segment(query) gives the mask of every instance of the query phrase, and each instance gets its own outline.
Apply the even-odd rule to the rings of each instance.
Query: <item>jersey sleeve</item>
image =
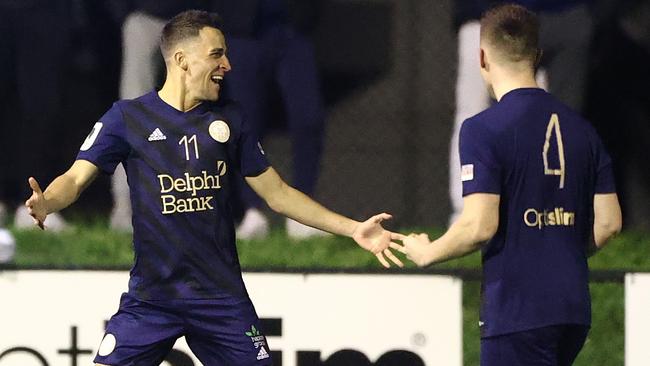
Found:
[[[119,163],[125,160],[130,151],[130,147],[126,139],[126,133],[121,111],[119,106],[116,102],[95,124],[83,143],[77,156],[76,160],[86,160],[92,163],[105,173],[112,174]]]
[[[598,194],[615,193],[616,191],[612,160],[605,148],[600,138],[594,133],[595,145],[596,178],[595,191]]]
[[[501,194],[501,168],[496,156],[494,148],[494,141],[490,141],[489,134],[481,128],[480,124],[475,120],[469,119],[464,122],[461,128],[459,139],[459,148],[461,167],[461,178],[463,189],[463,196],[475,193],[488,193]]]
[[[242,130],[238,147],[239,170],[242,176],[249,177],[258,176],[269,168],[270,164],[266,158],[265,153],[259,141],[257,134],[243,119],[242,122]]]

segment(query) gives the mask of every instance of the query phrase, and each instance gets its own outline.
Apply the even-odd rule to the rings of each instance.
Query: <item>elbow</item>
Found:
[[[477,245],[489,240],[496,234],[498,227],[498,218],[482,217],[473,217],[470,222],[465,222],[463,226],[465,230],[468,230],[471,235],[471,241]]]
[[[283,204],[283,200],[275,196],[274,196],[267,199],[266,202],[270,209],[275,212],[279,214],[283,214],[285,210]]]
[[[476,220],[475,229],[475,241],[481,243],[487,241],[493,237],[496,233],[498,228],[498,216],[486,215],[482,215]]]
[[[267,197],[265,197],[265,201],[271,210],[281,215],[285,215],[287,208],[287,191],[288,185],[287,187],[284,183],[279,189],[275,190],[272,194]]]
[[[494,222],[486,222],[479,225],[475,235],[475,240],[480,243],[487,241],[493,237],[497,233],[498,223]]]

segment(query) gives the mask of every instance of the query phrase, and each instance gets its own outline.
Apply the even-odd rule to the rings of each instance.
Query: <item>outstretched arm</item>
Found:
[[[32,177],[29,178],[28,182],[32,190],[32,194],[25,204],[28,209],[29,213],[34,219],[36,224],[42,229],[44,229],[44,222],[47,215],[60,210],[75,202],[83,190],[94,180],[98,173],[98,168],[93,164],[84,160],[76,160],[68,171],[53,180],[43,193],[37,181]]]
[[[324,207],[304,194],[285,183],[273,168],[269,168],[263,173],[255,177],[246,177],[246,181],[259,196],[263,198],[272,210],[307,225],[335,234],[351,237],[363,248],[375,254],[384,267],[391,267],[384,255],[400,267],[402,262],[388,249],[391,233],[381,226],[381,221],[392,218],[389,214],[382,213],[374,216],[363,222],[359,222],[333,212]]]
[[[495,234],[498,226],[500,196],[495,194],[476,193],[465,197],[463,210],[460,216],[442,236],[433,242],[424,234],[404,236],[399,234],[393,234],[393,238],[403,242],[403,246],[391,243],[392,247],[407,255],[407,257],[419,266],[424,266],[445,261],[463,256],[480,249],[481,245]]]

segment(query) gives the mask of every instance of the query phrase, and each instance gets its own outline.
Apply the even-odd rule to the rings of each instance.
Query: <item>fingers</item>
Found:
[[[384,255],[391,261],[399,267],[404,267],[404,266],[403,262],[392,253],[389,249],[385,249],[383,252]]]
[[[401,253],[406,254],[407,252],[407,251],[404,246],[397,243],[391,242],[390,241],[389,247],[398,251]]]
[[[36,225],[43,230],[45,230],[44,221],[44,220],[39,219],[35,213],[33,211],[32,207],[30,203],[30,201],[29,199],[26,203],[27,208],[28,206],[28,211],[29,215],[33,218],[34,224]]]
[[[380,213],[382,214],[378,214],[372,217],[373,222],[377,223],[381,223],[384,220],[388,220],[392,218],[392,215],[391,215],[387,213]]]
[[[38,226],[41,230],[45,230],[44,222],[40,220],[39,220],[33,216],[32,215],[34,223],[34,224]]]
[[[386,268],[390,268],[390,264],[388,262],[383,256],[381,252],[379,253],[377,253],[376,256],[380,263]]]
[[[399,233],[391,232],[390,231],[390,236],[391,240],[396,240],[403,241],[407,236],[404,235]]]
[[[35,178],[31,177],[28,180],[30,187],[33,191],[39,195],[42,195],[42,191],[39,184],[38,183]]]

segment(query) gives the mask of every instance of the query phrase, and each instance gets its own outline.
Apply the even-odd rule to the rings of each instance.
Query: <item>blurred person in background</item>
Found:
[[[510,4],[496,7],[485,13],[480,22],[480,50],[477,65],[490,93],[498,101],[486,110],[464,121],[460,133],[460,157],[464,202],[463,211],[445,234],[431,242],[426,234],[403,236],[394,233],[394,238],[403,240],[403,247],[391,244],[420,266],[443,262],[481,250],[483,267],[480,320],[481,344],[481,366],[500,366],[571,365],[582,348],[591,324],[588,257],[604,247],[621,228],[621,212],[615,188],[612,162],[594,128],[579,113],[539,87],[535,77],[535,70],[541,54],[539,47],[540,26],[536,16],[522,6]]]
[[[551,91],[554,95],[577,111],[582,113],[588,66],[588,60],[593,31],[593,23],[590,7],[591,0],[514,0],[510,1],[490,0],[455,0],[454,5],[454,23],[458,30],[458,65],[455,94],[456,106],[449,153],[449,191],[452,210],[449,221],[450,225],[462,210],[462,189],[458,156],[458,137],[463,121],[490,106],[490,97],[483,86],[479,71],[475,68],[478,58],[477,46],[479,43],[480,15],[493,6],[504,3],[517,3],[539,13],[540,29],[540,44],[544,51],[540,65],[542,72],[537,74],[538,80],[542,87]]]
[[[20,204],[27,192],[23,182],[31,173],[27,170],[39,165],[38,177],[51,180],[61,168],[57,154],[51,151],[48,142],[54,140],[62,127],[62,102],[65,84],[64,76],[66,67],[70,61],[70,31],[69,24],[70,2],[66,0],[0,0],[0,168],[0,201],[4,202],[5,210],[17,207],[14,216],[14,225],[19,228],[33,228],[32,222],[24,205]],[[58,213],[48,218],[47,226],[53,231],[61,231],[68,225]],[[12,235],[3,229],[3,237],[7,238]]]
[[[626,227],[648,231],[650,227],[650,170],[648,164],[647,153],[650,146],[650,93],[646,90],[650,82],[650,73],[647,68],[650,63],[650,1],[646,0],[612,1],[603,1],[599,9],[601,13],[595,37],[589,92],[587,99],[589,116],[593,121],[615,161],[626,162],[615,166],[615,174],[621,197]]]
[[[221,83],[231,69],[225,40],[217,14],[194,10],[178,14],[163,27],[160,45],[167,71],[163,87],[135,99],[117,101],[97,122],[80,148],[76,162],[42,191],[36,179],[30,177],[28,183],[33,192],[25,204],[35,223],[42,228],[47,216],[72,204],[101,172],[111,174],[121,162],[125,168],[130,185],[135,259],[131,272],[128,292],[122,295],[118,312],[109,321],[95,360],[98,365],[158,365],[170,351],[177,338],[185,336],[189,346],[204,365],[268,365],[272,362],[259,319],[245,289],[237,252],[234,223],[231,211],[233,184],[244,176],[247,182],[274,211],[325,231],[353,238],[358,245],[374,254],[384,267],[390,267],[389,261],[402,265],[389,249],[391,233],[383,229],[380,223],[391,215],[380,214],[359,222],[332,212],[285,183],[269,164],[254,132],[248,126],[239,105],[220,98]]]
[[[241,0],[237,1],[215,0],[215,10],[224,17],[224,28],[229,41],[229,56],[234,66],[224,86],[224,96],[240,102],[246,112],[248,121],[259,136],[263,136],[271,127],[274,107],[272,103],[281,102],[291,139],[292,153],[292,182],[296,189],[310,196],[315,193],[320,167],[324,136],[325,110],[322,96],[314,46],[310,36],[317,24],[318,0]],[[267,236],[269,229],[269,220],[262,211],[263,201],[242,181],[240,192],[244,212],[242,220],[236,229],[239,238],[247,239]],[[287,235],[296,239],[326,235],[324,232],[287,218],[286,223]]]
[[[7,213],[6,208],[4,204],[0,202],[0,264],[11,262],[13,260],[15,253],[15,248],[16,246],[15,239],[12,234],[9,230],[5,228],[5,224],[7,219]]]

